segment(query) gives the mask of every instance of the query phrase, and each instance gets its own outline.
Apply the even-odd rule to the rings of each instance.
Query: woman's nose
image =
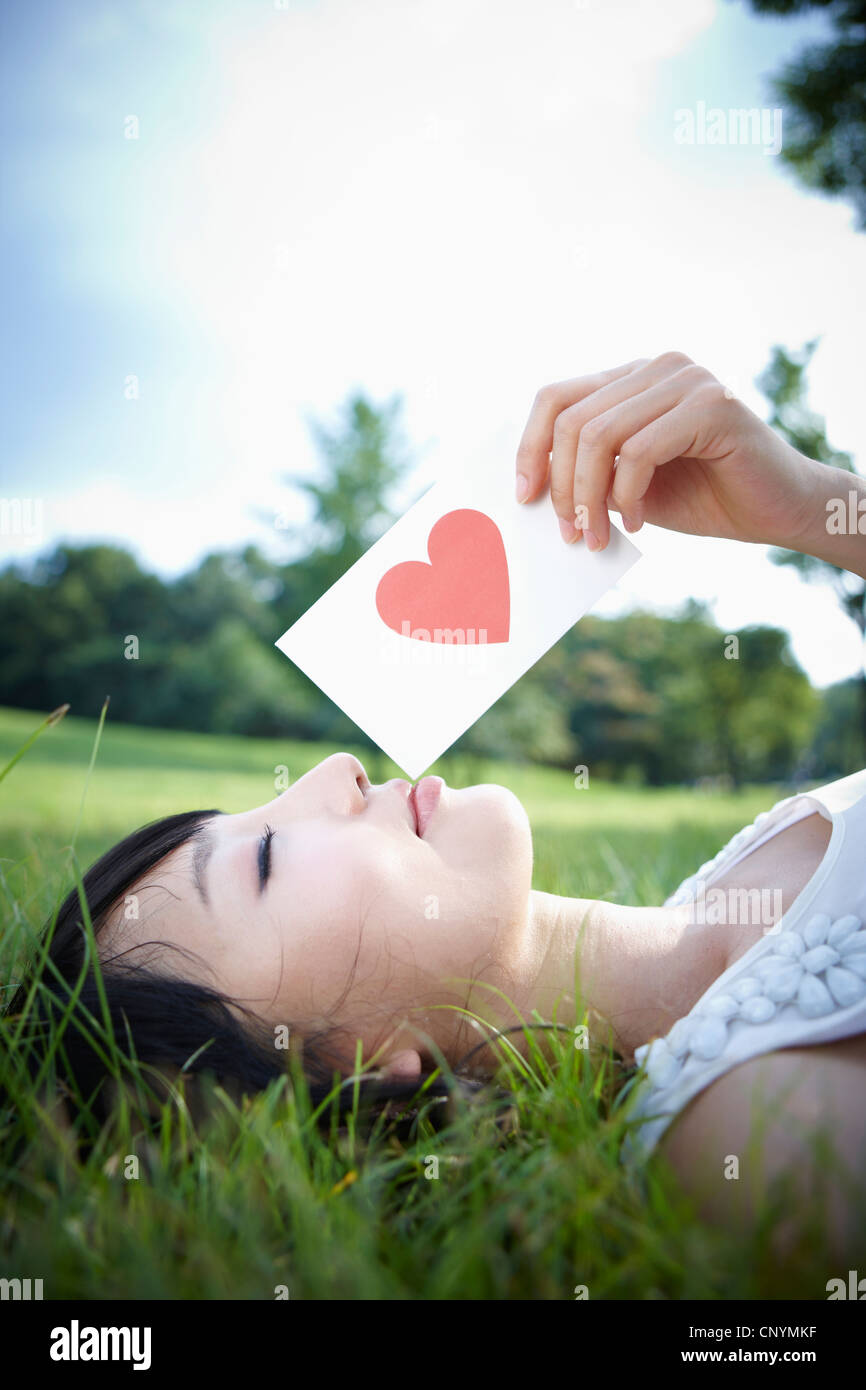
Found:
[[[362,794],[366,794],[371,785],[370,780],[360,760],[353,755],[346,753],[334,755],[338,760],[343,760],[344,765],[342,770],[342,774],[353,781],[358,787]]]
[[[340,804],[344,804],[348,793],[350,810],[355,811],[362,810],[366,802],[366,796],[371,784],[363,765],[358,758],[348,753],[338,753],[324,760],[316,771],[320,773],[328,793]]]
[[[365,809],[370,782],[364,767],[356,757],[347,753],[338,753],[328,757],[305,773],[277,798],[280,810],[290,819],[295,816],[314,815],[320,811],[343,815],[359,813]]]

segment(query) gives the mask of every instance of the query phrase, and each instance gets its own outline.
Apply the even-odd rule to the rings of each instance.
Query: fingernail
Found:
[[[568,520],[560,518],[559,523],[560,530],[563,540],[569,543],[573,542],[577,537],[577,532],[573,524]]]
[[[518,475],[516,481],[516,497],[518,502],[522,502],[526,500],[529,492],[529,483],[526,477],[522,475]]]
[[[638,529],[639,523],[636,517],[621,513],[621,520],[626,531],[633,532]]]
[[[600,543],[595,534],[587,530],[584,533],[586,543],[590,551],[595,551],[599,549]]]

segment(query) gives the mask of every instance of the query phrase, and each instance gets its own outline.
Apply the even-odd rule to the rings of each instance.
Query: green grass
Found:
[[[453,1122],[438,1134],[423,1117],[409,1133],[382,1125],[363,1139],[352,1124],[330,1142],[321,1136],[302,1093],[283,1082],[238,1107],[219,1087],[208,1088],[204,1111],[185,1105],[183,1094],[165,1104],[155,1124],[126,1111],[83,1162],[66,1134],[32,1097],[33,1130],[23,1152],[11,1157],[11,1133],[0,1139],[0,1277],[42,1277],[47,1298],[273,1298],[279,1285],[294,1299],[572,1299],[576,1285],[587,1285],[590,1298],[822,1297],[826,1272],[816,1282],[811,1245],[778,1267],[766,1224],[750,1238],[701,1225],[662,1163],[630,1172],[617,1160],[624,1118],[614,1103],[622,1072],[608,1055],[584,1052],[555,1036],[548,1052],[535,1047],[526,1066],[503,1048],[503,1077],[515,1094],[509,1125],[497,1127],[490,1105],[458,1106]],[[0,785],[0,966],[7,981],[12,947],[22,927],[37,930],[72,879],[68,847],[80,817],[75,853],[82,868],[123,834],[154,817],[184,808],[215,806],[232,813],[272,798],[275,766],[286,765],[293,780],[333,748],[106,726],[81,810],[96,724],[68,717],[43,733]],[[564,771],[445,758],[437,768],[454,785],[489,779],[511,786],[529,811],[534,833],[537,886],[555,893],[656,903],[785,789],[752,788],[730,795],[593,785],[580,791]],[[40,722],[33,713],[0,710],[0,769]],[[357,750],[374,782],[400,772],[380,755]],[[139,1177],[127,1177],[129,1155],[138,1159]]]

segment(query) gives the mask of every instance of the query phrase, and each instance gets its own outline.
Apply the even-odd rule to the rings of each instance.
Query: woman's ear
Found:
[[[383,1064],[380,1069],[380,1078],[384,1080],[405,1081],[411,1081],[419,1079],[421,1075],[422,1067],[420,1054],[414,1050],[402,1050],[397,1052]]]

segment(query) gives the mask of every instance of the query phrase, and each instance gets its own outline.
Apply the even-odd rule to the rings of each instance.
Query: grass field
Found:
[[[158,1129],[149,1132],[127,1116],[84,1163],[45,1113],[13,1166],[0,1142],[0,1277],[44,1278],[46,1298],[274,1298],[279,1288],[295,1299],[572,1299],[579,1285],[593,1298],[819,1298],[832,1271],[817,1263],[813,1232],[780,1268],[771,1254],[768,1222],[751,1239],[701,1226],[661,1163],[634,1174],[617,1161],[623,1120],[613,1103],[619,1077],[614,1062],[568,1046],[569,1040],[521,1065],[503,1053],[504,1077],[514,1089],[513,1122],[504,1134],[483,1104],[458,1114],[441,1134],[422,1120],[408,1138],[383,1128],[362,1139],[352,1125],[328,1144],[321,1138],[302,1101],[283,1083],[240,1107],[215,1087],[207,1119],[193,1118],[181,1102],[167,1106]],[[0,898],[4,981],[16,926],[39,927],[60,889],[71,886],[69,847],[74,835],[81,868],[124,833],[163,813],[196,807],[238,811],[272,799],[277,765],[295,779],[333,748],[117,727],[108,722],[84,797],[96,722],[68,718],[45,732],[0,785]],[[566,771],[444,758],[436,769],[454,785],[493,780],[510,786],[528,809],[534,832],[537,887],[554,892],[643,903],[658,902],[736,831],[790,788],[750,788],[735,794],[703,794],[688,789],[650,790],[595,784],[579,791]],[[40,722],[33,713],[0,710],[0,768]],[[355,749],[375,782],[400,773],[380,755]],[[125,1176],[130,1154],[141,1160],[138,1178]]]

